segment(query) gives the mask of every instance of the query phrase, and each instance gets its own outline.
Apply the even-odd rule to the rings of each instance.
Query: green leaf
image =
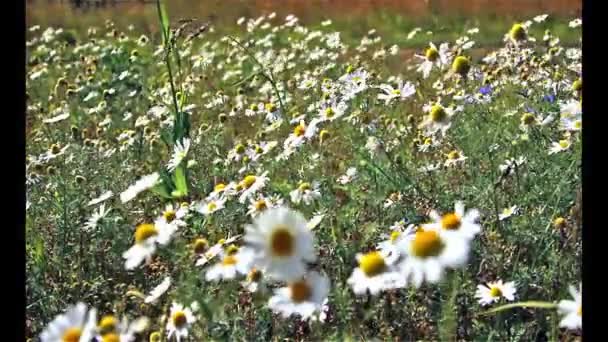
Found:
[[[525,302],[521,302],[503,305],[480,314],[481,315],[487,315],[498,312],[518,307],[527,308],[533,308],[552,309],[557,307],[557,303],[538,301],[529,301]]]
[[[164,198],[171,199],[172,197],[169,193],[166,186],[163,184],[159,184],[149,190],[151,191],[159,196]]]
[[[157,10],[159,18],[159,20],[161,24],[162,35],[163,41],[163,45],[165,45],[169,42],[170,28],[170,24],[168,15],[166,9],[161,0],[157,0]]]
[[[185,170],[183,165],[177,167],[174,174],[174,181],[176,188],[176,190],[171,194],[175,197],[182,197],[187,195],[188,193],[187,183]]]

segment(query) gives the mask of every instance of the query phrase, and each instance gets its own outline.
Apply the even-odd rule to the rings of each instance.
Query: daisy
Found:
[[[446,167],[455,166],[458,164],[464,164],[464,163],[467,158],[463,153],[456,150],[453,150],[455,151],[451,151],[447,156],[447,159],[444,164]]]
[[[270,122],[275,122],[280,119],[281,112],[280,109],[273,103],[271,102],[264,105],[264,108],[266,116],[266,120]]]
[[[157,286],[156,286],[144,300],[145,303],[153,303],[157,301],[169,288],[171,285],[171,277],[168,276],[164,278],[164,280]]]
[[[295,127],[293,131],[284,142],[284,147],[287,151],[287,149],[293,149],[299,146],[303,143],[308,139],[312,138],[315,134],[317,130],[317,124],[323,120],[317,118],[311,119],[311,123],[307,126],[304,121],[300,121],[300,123]]]
[[[320,121],[332,121],[344,115],[347,108],[347,104],[343,101],[339,101],[335,97],[328,102],[324,103],[319,111]]]
[[[357,174],[357,170],[355,167],[351,167],[346,170],[346,174],[339,177],[336,181],[343,185],[350,183],[355,179],[356,179]]]
[[[356,257],[359,267],[355,268],[352,273],[347,282],[352,288],[355,295],[361,295],[369,292],[373,296],[384,290],[403,287],[405,286],[405,281],[403,277],[397,270],[393,264],[389,264],[384,254],[379,251],[373,251],[365,254],[357,254]]]
[[[213,197],[208,197],[203,203],[199,203],[194,209],[203,215],[208,216],[219,210],[223,209],[226,200],[223,196],[215,198]]]
[[[67,311],[63,314],[58,315],[53,321],[48,324],[40,336],[42,342],[68,341],[79,342],[77,341],[88,342],[93,338],[96,325],[96,310],[92,307],[89,311],[84,303],[78,303],[78,304],[68,307]]]
[[[272,141],[268,142],[262,142],[247,150],[246,153],[250,160],[253,161],[257,161],[261,156],[266,154],[271,151],[274,147],[276,147],[278,143],[275,141]]]
[[[159,180],[160,176],[157,172],[149,175],[144,176],[137,181],[123,192],[120,195],[121,202],[124,203],[131,201],[133,199],[140,193],[155,186]]]
[[[397,222],[390,227],[391,232],[390,235],[384,234],[383,237],[388,239],[381,242],[377,245],[377,249],[382,252],[386,259],[388,263],[393,263],[400,258],[403,253],[401,253],[398,247],[399,243],[403,240],[404,237],[414,232],[419,228],[412,224],[410,224],[406,229],[404,226],[406,221],[402,220],[402,221]]]
[[[560,322],[559,326],[564,327],[571,330],[582,329],[582,292],[579,284],[579,288],[578,292],[574,286],[569,286],[569,291],[571,295],[574,300],[561,300],[558,304],[558,312],[564,316]]]
[[[238,185],[242,188],[242,192],[239,198],[239,203],[245,203],[246,200],[264,187],[269,178],[267,177],[268,171],[266,171],[260,175],[247,175]]]
[[[205,279],[208,281],[216,281],[221,280],[234,279],[237,274],[247,275],[250,270],[251,259],[253,251],[245,247],[240,249],[232,244],[225,252],[222,258],[222,260],[208,269],[205,275]]]
[[[109,315],[102,318],[99,323],[98,328],[100,335],[96,337],[96,341],[105,342],[111,342],[115,341],[124,342],[130,342],[135,341],[135,334],[141,333],[145,331],[149,324],[149,318],[143,317],[137,319],[129,324],[128,319],[125,317],[120,323],[113,315]]]
[[[316,260],[313,243],[314,236],[307,226],[307,222],[301,214],[285,207],[281,207],[267,210],[256,218],[252,225],[245,226],[245,242],[252,247],[254,252],[253,259],[253,266],[261,270],[277,280],[287,281],[298,278],[304,275],[306,268],[306,262],[312,262]]]
[[[417,71],[422,73],[424,78],[428,78],[432,69],[434,66],[440,69],[449,64],[450,57],[448,44],[444,43],[440,45],[439,50],[431,41],[428,47],[425,52],[424,56],[415,55],[418,58],[424,61],[418,66]]]
[[[369,76],[368,72],[362,69],[357,70],[341,76],[339,80],[343,82],[343,94],[344,100],[349,100],[355,97],[359,93],[367,89],[368,87],[367,83],[366,83]]]
[[[400,81],[396,89],[391,86],[392,85],[384,84],[377,87],[384,91],[384,94],[378,94],[378,100],[384,100],[386,105],[390,104],[390,102],[394,99],[404,100],[411,96],[415,94],[416,90],[414,85],[409,82],[403,83],[403,81]]]
[[[189,210],[188,204],[184,202],[179,207],[179,209],[176,208],[171,204],[166,205],[165,209],[162,214],[157,220],[162,224],[171,224],[180,227],[187,226],[186,222],[183,220],[186,216]]]
[[[246,146],[243,144],[238,143],[234,148],[229,151],[227,158],[228,161],[237,161],[235,162],[241,161],[246,154],[245,155],[246,150]]]
[[[111,207],[107,210],[105,210],[105,204],[101,204],[97,211],[93,213],[93,214],[85,224],[83,228],[86,231],[88,231],[96,228],[99,223],[99,221],[103,219],[111,210]]]
[[[451,124],[450,119],[454,112],[451,108],[446,108],[439,104],[435,104],[431,106],[426,106],[428,114],[423,121],[419,126],[419,128],[424,129],[428,134],[432,134],[440,130],[444,134],[450,128]]]
[[[549,149],[548,155],[549,153],[549,155],[565,151],[569,149],[571,145],[571,144],[570,140],[566,139],[562,140],[558,141],[560,142],[552,142],[552,146]]]
[[[571,101],[561,104],[560,105],[560,117],[562,118],[577,119],[581,119],[582,113],[582,106],[580,101],[572,100]]]
[[[520,121],[520,129],[526,131],[531,127],[540,123],[534,113],[526,113],[521,116]]]
[[[578,27],[582,25],[582,20],[579,18],[577,18],[569,22],[569,26],[570,28],[574,28]]]
[[[513,205],[513,206],[503,209],[502,213],[499,214],[499,220],[501,221],[506,219],[517,213],[519,210],[520,209],[516,206],[518,205]]]
[[[107,200],[113,196],[114,195],[112,191],[108,191],[104,193],[97,198],[93,199],[87,203],[87,206],[90,206],[98,204]]]
[[[240,283],[248,291],[252,293],[258,292],[263,293],[267,292],[268,288],[264,280],[262,271],[256,268],[252,268],[247,274],[246,280]]]
[[[517,159],[513,159],[515,158],[505,160],[505,162],[499,166],[499,170],[504,173],[508,170],[508,174],[512,174],[515,170],[517,168],[523,166],[526,162],[526,158],[522,156],[521,156]]]
[[[187,155],[190,147],[191,141],[187,137],[180,142],[176,142],[174,147],[174,151],[172,156],[167,166],[168,171],[171,172],[175,170],[184,159]]]
[[[575,131],[580,131],[582,128],[582,119],[578,118],[562,118],[560,121],[560,129],[572,132]]]
[[[196,254],[201,254],[195,265],[198,266],[202,266],[212,259],[216,256],[224,251],[224,246],[232,243],[239,239],[242,235],[237,235],[227,239],[221,239],[213,246],[208,249],[204,254],[199,250],[201,253]],[[198,247],[203,247],[202,245]]]
[[[156,242],[162,245],[166,245],[170,240],[171,236],[178,227],[168,224],[162,224],[159,220],[153,224],[142,224],[137,227],[135,233],[135,244],[130,249],[123,253],[123,258],[126,259],[125,267],[128,271],[138,267],[145,259],[148,263],[156,250]],[[160,225],[155,224],[157,223],[161,223]]]
[[[436,210],[432,210],[429,215],[434,222],[422,225],[426,230],[426,228],[442,230],[448,235],[460,235],[467,239],[471,239],[481,231],[481,226],[476,221],[480,215],[478,209],[472,209],[466,212],[462,201],[457,201],[455,204],[455,210],[451,213],[447,213],[442,216],[438,214]]]
[[[403,240],[399,242],[399,248],[406,256],[403,262],[399,264],[400,272],[406,281],[412,281],[414,286],[417,288],[425,281],[432,283],[437,283],[442,277],[445,268],[454,268],[462,266],[466,263],[468,257],[469,245],[467,240],[458,235],[445,234],[445,230],[433,228],[428,228],[423,226],[423,228],[418,230],[413,234],[407,235]]]
[[[319,191],[320,186],[318,182],[313,182],[312,187],[311,184],[306,182],[302,182],[296,189],[290,192],[291,201],[295,204],[299,204],[302,200],[307,205],[311,204],[315,200],[321,197],[320,189]]]
[[[281,206],[283,204],[283,200],[280,198],[275,196],[274,198],[268,198],[263,195],[259,195],[256,199],[250,197],[250,203],[247,214],[252,217],[256,217],[267,209]]]
[[[302,278],[289,282],[287,286],[276,290],[268,302],[268,307],[277,313],[281,313],[282,317],[286,318],[294,314],[299,314],[304,321],[311,318],[315,312],[320,312],[323,304],[328,295],[330,286],[328,278],[312,270]]]
[[[170,314],[170,318],[167,323],[166,327],[169,340],[174,336],[178,342],[183,338],[188,338],[188,328],[196,321],[196,317],[193,314],[191,308],[186,308],[181,304],[173,302],[171,307]]]
[[[498,280],[495,282],[490,282],[485,285],[478,285],[475,297],[479,299],[479,303],[485,306],[497,301],[502,297],[509,301],[513,301],[516,290],[516,286],[515,282],[507,282],[503,284],[503,280]]]

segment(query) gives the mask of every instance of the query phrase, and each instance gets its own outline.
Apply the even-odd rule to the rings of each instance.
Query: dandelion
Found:
[[[499,215],[498,217],[500,221],[504,220],[508,218],[517,213],[519,209],[516,205],[511,206],[511,207],[503,209],[503,210]]]
[[[508,301],[513,301],[516,290],[516,286],[515,282],[507,282],[503,284],[503,280],[498,280],[495,282],[490,282],[485,285],[478,285],[475,297],[479,299],[479,303],[482,305],[488,305],[499,300],[501,297],[506,299]]]
[[[176,142],[174,149],[173,154],[167,166],[168,171],[171,172],[175,170],[179,165],[186,157],[188,153],[190,146],[191,141],[187,137],[180,142]]]
[[[328,278],[312,270],[302,278],[288,283],[286,287],[277,289],[272,297],[268,300],[268,307],[275,312],[279,313],[285,318],[295,314],[299,314],[304,321],[311,318],[315,312],[321,311],[324,303],[328,296],[330,284]]]
[[[124,203],[131,201],[133,199],[140,193],[155,186],[158,182],[160,175],[157,173],[152,173],[141,178],[123,192],[120,195],[121,202]]]
[[[404,100],[411,96],[415,94],[416,90],[414,85],[409,82],[403,83],[403,81],[400,81],[397,87],[398,88],[394,88],[390,85],[384,84],[377,87],[385,93],[377,95],[379,100],[384,100],[386,105],[390,104],[393,99],[397,99]]]
[[[169,340],[174,336],[178,342],[188,337],[189,332],[188,330],[191,325],[197,320],[190,308],[185,307],[181,304],[173,302],[170,311],[170,317],[168,321],[166,327]]]
[[[559,325],[560,327],[564,327],[571,330],[582,329],[582,292],[579,284],[579,288],[578,292],[574,286],[569,286],[569,292],[574,300],[561,300],[558,304],[558,311],[563,317]]]
[[[290,192],[291,201],[295,204],[299,204],[302,200],[307,205],[311,204],[315,200],[321,197],[320,189],[319,191],[320,186],[318,182],[313,182],[312,187],[311,184],[306,182],[302,182],[296,189]]]
[[[399,265],[400,272],[407,282],[411,280],[415,287],[419,287],[424,280],[430,283],[438,283],[442,277],[445,268],[454,268],[462,266],[467,262],[469,247],[468,240],[459,235],[446,234],[446,230],[424,226],[414,233],[407,236],[399,242],[399,248],[406,256],[403,261]]]
[[[384,290],[405,287],[405,281],[401,274],[397,270],[394,265],[388,262],[385,255],[379,251],[373,251],[365,254],[357,254],[356,257],[359,267],[355,268],[352,273],[347,282],[352,288],[355,295],[361,295],[369,292],[373,296]]]
[[[252,225],[246,225],[245,243],[254,250],[253,261],[253,266],[261,270],[265,273],[278,280],[290,281],[304,275],[306,268],[305,262],[312,262],[316,260],[313,243],[314,238],[307,226],[307,222],[301,214],[285,207],[281,207],[267,210],[256,218]]]
[[[171,277],[167,276],[163,280],[158,286],[156,286],[144,300],[144,302],[148,304],[156,302],[169,288],[171,285]]]
[[[70,342],[89,341],[93,338],[96,326],[96,311],[93,307],[89,310],[84,303],[79,303],[69,307],[64,314],[57,315],[55,319],[48,324],[40,336],[41,342],[48,342],[63,341]]]

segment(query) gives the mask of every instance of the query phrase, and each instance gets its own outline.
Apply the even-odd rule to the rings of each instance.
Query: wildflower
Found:
[[[306,182],[302,182],[296,189],[290,192],[291,201],[296,204],[299,204],[302,200],[307,205],[311,204],[315,199],[322,197],[319,189],[320,186],[318,182],[313,182],[312,187],[311,184]]]
[[[518,208],[517,205],[516,205],[511,206],[511,207],[503,209],[502,213],[499,214],[499,220],[504,220],[510,217],[518,212]]]
[[[340,176],[337,180],[340,184],[345,185],[353,181],[357,176],[357,170],[355,167],[351,167],[346,170],[346,171],[345,175]]]
[[[523,130],[528,130],[530,126],[531,127],[535,125],[539,124],[539,122],[534,113],[526,113],[524,114],[523,114],[520,120],[521,121],[520,128]]]
[[[552,223],[553,223],[554,228],[559,229],[564,228],[566,224],[566,219],[565,219],[562,217],[558,217],[554,219]]]
[[[406,281],[412,281],[415,287],[419,287],[425,280],[430,283],[437,283],[442,277],[445,268],[454,268],[462,266],[466,263],[468,257],[469,245],[468,240],[459,235],[446,234],[446,230],[432,227],[426,227],[424,226],[414,233],[407,236],[399,242],[399,248],[406,256],[403,262],[399,264],[400,272]]]
[[[471,67],[469,59],[463,56],[457,56],[454,60],[452,64],[452,71],[462,76],[466,76],[466,75],[469,71]]]
[[[121,202],[124,203],[131,201],[133,199],[140,193],[155,186],[161,176],[157,173],[152,173],[154,174],[147,175],[141,178],[123,192],[120,195]]]
[[[249,272],[252,258],[252,250],[245,247],[240,249],[234,245],[230,245],[223,254],[222,260],[215,265],[208,269],[205,275],[205,279],[209,281],[213,281],[230,279],[234,279],[238,273],[245,275]]]
[[[196,317],[193,314],[191,308],[184,307],[184,306],[173,301],[170,312],[170,317],[168,321],[166,327],[169,340],[174,336],[178,342],[183,338],[188,338],[188,330],[191,325],[196,321]]]
[[[443,107],[441,104],[435,104],[427,107],[428,114],[418,128],[425,129],[428,134],[432,134],[440,130],[444,134],[451,125],[450,118],[455,112],[450,108]]]
[[[93,338],[96,325],[96,311],[94,308],[88,309],[84,303],[79,303],[68,308],[66,313],[58,315],[55,319],[48,324],[40,336],[41,342],[70,341],[68,342],[89,341]]]
[[[569,149],[571,145],[571,142],[567,139],[562,139],[564,140],[560,140],[557,142],[552,142],[552,145],[549,150],[548,154],[553,154],[565,151]]]
[[[456,150],[452,150],[447,156],[447,159],[444,164],[447,167],[454,166],[460,163],[460,164],[464,164],[464,162],[467,158],[463,153]]]
[[[481,226],[475,222],[479,217],[479,211],[476,209],[472,209],[466,212],[463,202],[457,201],[455,204],[455,212],[445,214],[441,216],[434,210],[431,211],[429,215],[434,222],[429,224],[424,224],[422,228],[428,228],[439,229],[445,231],[447,235],[461,235],[467,239],[471,239],[480,232]]]
[[[268,300],[268,307],[286,318],[294,314],[299,314],[304,321],[311,318],[314,313],[321,310],[324,302],[327,298],[329,291],[329,279],[315,271],[311,271],[302,278],[288,282],[287,287],[277,289],[272,297]]]
[[[225,197],[219,196],[221,197],[208,197],[204,202],[200,203],[195,207],[198,212],[206,216],[208,216],[219,210],[223,209],[226,201]]]
[[[400,81],[397,87],[398,88],[394,88],[390,85],[385,84],[378,86],[385,94],[379,94],[378,97],[379,100],[384,100],[387,106],[393,99],[397,99],[404,100],[411,96],[415,94],[416,90],[414,85],[409,82],[403,83],[403,81]]]
[[[502,297],[509,301],[514,301],[514,296],[516,291],[515,282],[507,282],[503,284],[503,280],[498,280],[495,282],[490,282],[485,285],[478,285],[475,297],[479,299],[479,303],[482,305],[487,305],[497,301]]]
[[[253,217],[257,216],[269,208],[273,208],[281,206],[283,203],[282,199],[277,197],[273,198],[268,198],[260,194],[257,198],[250,198],[250,202],[249,209],[247,215]]]
[[[344,115],[347,108],[347,104],[345,102],[339,101],[335,98],[330,101],[331,102],[324,103],[319,111],[320,121],[332,121]]]
[[[88,231],[96,228],[100,221],[101,220],[111,211],[110,207],[107,211],[105,208],[105,204],[102,204],[98,209],[97,211],[93,213],[93,214],[85,224],[83,228],[84,230]]]
[[[574,28],[578,27],[582,25],[582,20],[579,18],[577,18],[569,22],[569,26],[570,28]]]
[[[352,273],[347,282],[353,288],[353,292],[357,295],[365,294],[368,290],[370,294],[375,295],[382,291],[395,288],[400,288],[405,286],[405,282],[403,276],[397,270],[393,264],[389,264],[384,254],[379,251],[374,251],[364,254],[358,253],[356,257],[359,267],[355,268]]]
[[[241,161],[246,154],[246,147],[244,144],[238,143],[240,144],[235,145],[235,147],[229,151],[227,158],[230,161]]]
[[[316,260],[313,243],[314,237],[307,226],[307,222],[301,214],[285,207],[280,207],[266,210],[254,220],[253,224],[246,226],[245,242],[254,250],[253,266],[259,269],[278,280],[290,281],[304,275],[306,268],[305,262],[312,262]]]
[[[118,322],[115,316],[109,315],[104,317],[100,320],[98,328],[100,335],[96,337],[96,341],[105,342],[111,342],[115,341],[126,342],[131,342],[135,340],[135,334],[140,333],[146,330],[149,324],[149,319],[145,317],[140,317],[129,324],[128,320],[125,316],[122,321]]]
[[[527,33],[525,28],[522,24],[518,23],[517,23],[512,26],[512,27],[509,32],[509,38],[515,43],[525,40],[527,37]]]
[[[187,155],[190,147],[190,139],[185,138],[180,142],[176,142],[174,147],[174,151],[172,157],[169,162],[167,166],[168,171],[171,172],[175,170]]]
[[[247,273],[245,281],[241,282],[241,285],[248,291],[252,293],[258,292],[263,293],[267,292],[268,289],[264,280],[264,276],[262,271],[254,267]]]
[[[239,198],[239,203],[245,203],[246,200],[260,190],[265,186],[268,179],[267,174],[269,173],[266,171],[261,175],[247,175],[238,185],[242,187],[242,192]]]
[[[138,267],[145,259],[148,263],[156,250],[156,242],[162,245],[166,245],[170,240],[171,236],[175,231],[177,227],[167,224],[163,224],[159,226],[152,224],[141,224],[136,228],[135,235],[135,244],[130,249],[123,253],[123,258],[126,259],[125,267],[128,271]]]
[[[564,327],[571,330],[582,329],[582,293],[579,288],[578,292],[574,286],[569,286],[569,291],[571,295],[574,300],[561,300],[558,304],[558,312],[564,316],[560,322],[559,326]]]
[[[169,288],[171,285],[171,277],[167,276],[163,280],[158,286],[156,286],[144,300],[145,303],[153,303],[157,301]]]
[[[415,56],[424,61],[418,66],[417,71],[422,73],[424,78],[428,78],[432,69],[434,66],[441,69],[449,63],[450,56],[448,44],[444,43],[440,45],[439,50],[431,41],[428,47],[425,52],[425,56]]]

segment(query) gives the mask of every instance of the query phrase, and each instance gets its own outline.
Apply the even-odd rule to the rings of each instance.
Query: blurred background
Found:
[[[336,30],[345,32],[345,39],[358,39],[374,27],[387,44],[397,43],[403,46],[425,46],[429,40],[429,36],[421,35],[414,39],[406,39],[409,32],[416,27],[432,31],[434,41],[456,38],[470,28],[479,27],[484,29],[476,38],[479,45],[499,45],[503,35],[515,21],[529,20],[540,14],[550,14],[544,26],[561,38],[565,44],[577,38],[574,31],[568,29],[566,20],[581,16],[581,0],[358,0],[178,0],[165,1],[172,20],[195,19],[212,23],[216,28],[233,27],[239,17],[255,17],[276,11],[278,19],[290,14],[296,15],[304,24],[313,26],[327,19],[331,19]],[[27,26],[33,25],[61,27],[67,31],[73,30],[76,35],[91,26],[101,26],[110,18],[121,30],[133,25],[134,30],[153,35],[157,33],[158,25],[154,0],[27,0],[26,5]]]

